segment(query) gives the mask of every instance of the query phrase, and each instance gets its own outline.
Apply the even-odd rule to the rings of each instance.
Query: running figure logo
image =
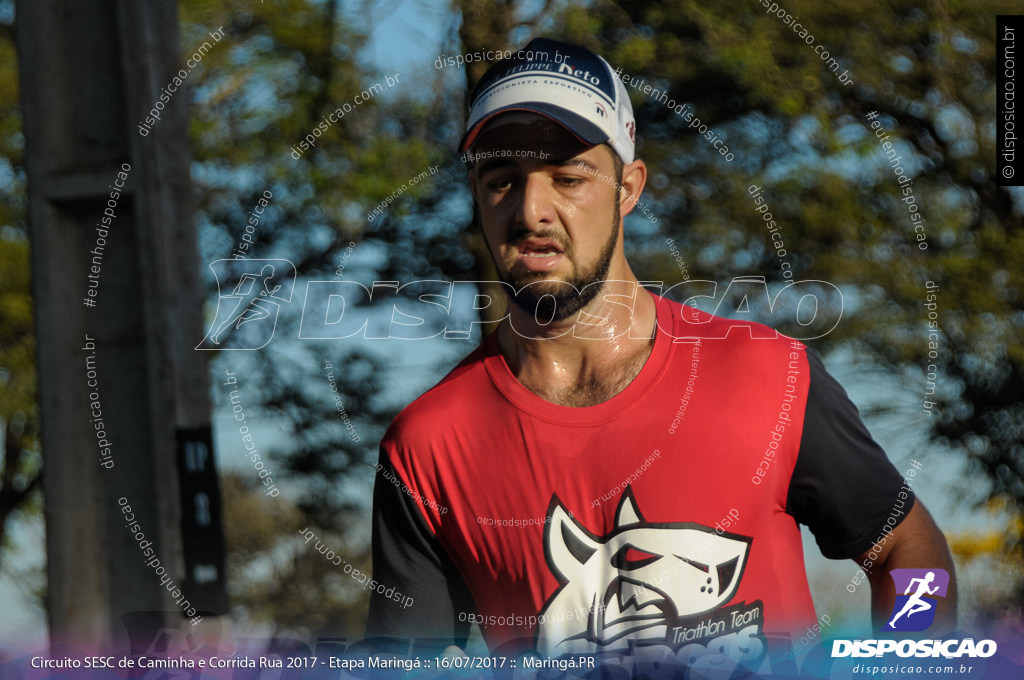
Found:
[[[949,574],[944,569],[897,569],[890,572],[895,584],[897,595],[892,614],[883,631],[903,631],[908,632],[923,631],[930,627],[935,617],[938,596],[945,598],[949,581]]]
[[[209,264],[217,279],[219,297],[217,311],[206,336],[196,348],[201,350],[224,349],[259,349],[267,345],[273,337],[281,305],[291,301],[296,277],[295,266],[289,260],[257,260],[223,259]],[[230,336],[234,338],[230,348],[222,345]],[[223,293],[225,288],[231,290],[228,294]]]

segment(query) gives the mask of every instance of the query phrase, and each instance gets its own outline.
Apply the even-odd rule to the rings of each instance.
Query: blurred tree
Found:
[[[4,556],[9,544],[9,526],[12,519],[22,513],[34,514],[41,510],[41,458],[38,448],[39,421],[36,403],[35,340],[29,272],[29,251],[26,230],[26,207],[16,51],[12,24],[8,22],[12,10],[10,2],[0,2],[0,422],[2,426],[3,448],[0,464],[0,567],[6,566]]]
[[[234,576],[230,582],[230,597],[240,609],[240,624],[245,625],[272,624],[277,630],[304,634],[311,638],[326,631],[355,638],[361,636],[366,596],[355,579],[330,559],[329,550],[366,574],[371,572],[365,546],[339,538],[337,528],[314,525],[287,495],[271,499],[246,478],[245,473],[226,471],[221,475],[222,491],[227,499],[225,521],[229,572]],[[311,531],[316,538],[302,539]]]
[[[34,513],[41,510],[42,497],[39,493],[42,471],[37,439],[39,423],[36,405],[36,377],[33,369],[35,349],[28,275],[28,246],[22,236],[10,229],[0,236],[0,343],[0,421],[3,425],[3,459],[0,465],[0,547],[8,547],[7,530],[11,519],[19,513]],[[4,550],[0,550],[0,567],[4,566]]]

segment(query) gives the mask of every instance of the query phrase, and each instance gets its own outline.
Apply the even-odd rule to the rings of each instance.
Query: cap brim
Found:
[[[491,112],[470,128],[459,143],[459,152],[464,154],[477,139],[489,122],[499,115],[513,111],[525,111],[539,114],[559,124],[563,127],[581,142],[592,146],[609,141],[608,134],[586,119],[573,112],[552,104],[543,102],[520,102],[513,105],[503,107]]]

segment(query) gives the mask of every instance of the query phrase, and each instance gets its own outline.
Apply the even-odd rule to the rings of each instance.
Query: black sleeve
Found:
[[[470,596],[457,570],[427,525],[411,496],[392,481],[398,479],[382,451],[373,494],[373,516],[372,555],[374,588],[371,592],[366,638],[375,638],[379,648],[387,644],[385,638],[390,638],[401,647],[410,640],[417,640],[417,647],[427,648],[442,647],[453,644],[465,646],[470,624],[459,620],[459,613],[465,613],[463,620],[476,611]]]
[[[861,420],[857,409],[838,382],[828,374],[819,358],[808,351],[807,356],[810,367],[810,382],[799,453],[788,490],[787,511],[812,531],[823,554],[831,559],[852,558],[863,553],[883,537],[883,527],[899,525],[914,504],[914,494],[878,444],[874,441]]]

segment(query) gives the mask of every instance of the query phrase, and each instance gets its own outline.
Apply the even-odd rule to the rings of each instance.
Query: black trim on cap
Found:
[[[525,111],[539,114],[559,124],[580,141],[586,144],[595,145],[610,141],[607,134],[588,120],[571,111],[549,103],[535,102],[520,102],[515,104],[495,110],[481,120],[463,136],[458,148],[460,153],[465,153],[474,142],[488,122],[501,114],[516,111]]]

